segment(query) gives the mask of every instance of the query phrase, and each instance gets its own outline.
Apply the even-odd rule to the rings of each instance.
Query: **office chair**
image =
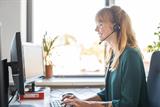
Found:
[[[148,88],[148,92],[150,107],[160,107],[160,51],[157,51],[153,53],[151,57],[151,59],[149,71],[147,82]]]

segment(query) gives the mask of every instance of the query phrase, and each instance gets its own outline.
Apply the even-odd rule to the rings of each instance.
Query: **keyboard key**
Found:
[[[64,107],[60,104],[62,103],[61,100],[52,100],[54,101],[50,102],[50,106],[53,107]]]

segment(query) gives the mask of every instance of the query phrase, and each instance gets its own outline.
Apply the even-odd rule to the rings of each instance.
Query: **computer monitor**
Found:
[[[10,106],[9,102],[10,102],[8,98],[8,94],[9,80],[9,72],[8,68],[9,66],[11,67],[12,75],[15,87],[17,88],[19,95],[24,95],[25,91],[25,83],[26,79],[25,72],[23,51],[22,47],[21,38],[20,32],[18,32],[14,35],[13,40],[11,46],[10,52],[11,60],[10,62],[7,62],[7,59],[3,60],[0,60],[0,106],[5,107],[34,107],[33,105],[23,104],[24,105],[20,104],[11,104]]]
[[[22,50],[21,34],[20,32],[16,32],[16,33],[13,38],[11,45],[10,53],[11,59],[12,60],[8,63],[6,64],[11,67],[12,71],[12,75],[15,87],[17,88],[19,95],[24,95],[25,93],[26,78],[25,71],[24,57],[23,48]],[[10,105],[9,107],[33,107],[35,106],[24,104],[16,105],[12,104],[14,105]]]
[[[13,40],[11,46],[10,52],[11,60],[12,75],[14,82],[14,83],[18,90],[20,95],[22,95],[24,94],[25,86],[26,84],[34,82],[37,78],[45,76],[44,75],[44,71],[43,54],[42,47],[43,46],[32,43],[21,42],[21,36],[20,32],[18,32],[14,35]]]
[[[34,43],[23,42],[22,45],[22,46],[24,57],[25,72],[26,76],[26,83],[30,83],[35,81],[36,80],[40,78],[43,78],[44,76],[44,65],[43,61],[44,63],[43,58],[43,50],[42,46]]]
[[[10,64],[12,71],[12,75],[15,87],[18,89],[18,93],[21,95],[24,95],[26,77],[25,76],[24,62],[23,58],[24,58],[22,49],[21,36],[20,32],[16,32],[16,33],[13,38],[11,45],[10,54],[11,59]]]
[[[4,60],[0,60],[0,106],[3,107],[8,107],[8,90],[9,82],[8,73],[8,69],[7,60],[6,59]]]

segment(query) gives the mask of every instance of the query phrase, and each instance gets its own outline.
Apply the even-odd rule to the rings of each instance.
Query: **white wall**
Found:
[[[0,54],[2,59],[7,58],[10,60],[10,54],[9,52],[12,39],[12,38],[15,33],[15,32],[19,32],[19,30],[22,34],[22,40],[25,41],[26,39],[26,0],[0,0],[0,14],[1,30],[0,37],[1,39],[0,43],[1,49],[1,54]]]
[[[9,63],[10,59],[10,52],[9,54],[12,39],[15,32],[19,32],[20,31],[22,35],[22,40],[25,41],[26,41],[26,0],[0,0],[0,31],[0,58],[3,59],[7,58]],[[11,82],[12,80],[11,71],[10,73],[9,71],[9,78]]]

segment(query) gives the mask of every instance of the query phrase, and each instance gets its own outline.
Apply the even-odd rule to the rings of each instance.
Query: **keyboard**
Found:
[[[61,105],[61,100],[52,100],[54,101],[50,102],[50,107],[63,107],[65,106]]]

